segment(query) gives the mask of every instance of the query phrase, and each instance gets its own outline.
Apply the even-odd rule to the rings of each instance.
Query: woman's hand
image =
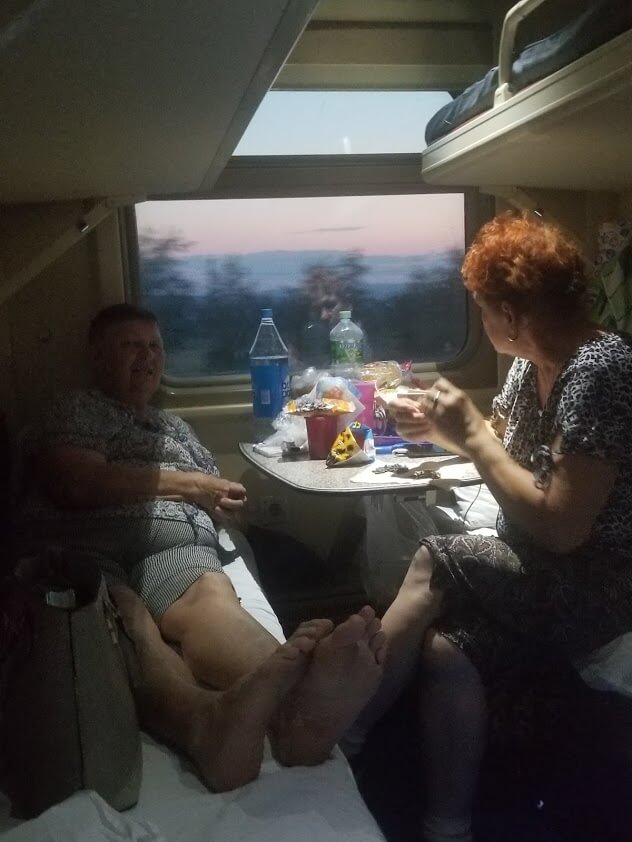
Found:
[[[486,431],[486,425],[483,417],[466,394],[441,376],[418,401],[403,399],[394,401],[388,406],[395,417],[398,434],[410,441],[430,440],[450,450],[468,455],[469,445],[481,432]]]
[[[389,401],[388,412],[395,419],[397,433],[404,439],[412,442],[429,440],[433,430],[433,426],[417,401],[407,398],[400,398]]]

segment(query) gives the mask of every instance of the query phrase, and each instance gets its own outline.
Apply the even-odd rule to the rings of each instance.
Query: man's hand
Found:
[[[245,487],[239,483],[225,480],[226,486],[219,495],[215,509],[217,513],[227,514],[235,512],[242,509],[247,499]]]
[[[139,466],[120,463],[109,463],[101,452],[73,446],[61,446],[47,450],[38,456],[36,466],[47,494],[61,508],[89,508],[134,503],[139,500],[153,500],[158,499],[189,502],[198,505],[212,515],[219,512],[230,515],[243,507],[246,501],[246,490],[241,484],[199,471],[160,470],[154,466]]]
[[[211,514],[228,514],[242,509],[247,499],[245,487],[239,483],[231,481],[208,474],[198,474],[195,492],[192,496],[192,501]]]

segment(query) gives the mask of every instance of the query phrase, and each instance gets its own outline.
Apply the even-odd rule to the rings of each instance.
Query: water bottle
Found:
[[[278,415],[289,397],[290,391],[288,357],[288,350],[280,336],[273,321],[271,309],[263,309],[261,321],[254,341],[249,353],[253,395],[253,411],[256,418],[272,419]]]
[[[330,335],[331,361],[333,366],[338,368],[351,366],[359,364],[363,361],[363,355],[364,333],[360,327],[351,321],[351,310],[340,310],[340,322],[331,330]]]
[[[317,313],[311,313],[309,320],[302,330],[300,340],[300,352],[302,363],[306,366],[326,369],[330,362],[330,330],[328,325],[319,318]]]

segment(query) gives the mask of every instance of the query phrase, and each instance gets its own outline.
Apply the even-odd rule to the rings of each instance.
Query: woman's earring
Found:
[[[516,341],[516,337],[513,337],[507,336],[507,340],[510,342],[514,342]]]

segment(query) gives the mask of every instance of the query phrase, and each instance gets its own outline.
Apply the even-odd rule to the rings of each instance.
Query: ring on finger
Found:
[[[437,389],[433,397],[432,404],[432,409],[435,410],[439,402],[440,394],[441,394],[440,390]]]

